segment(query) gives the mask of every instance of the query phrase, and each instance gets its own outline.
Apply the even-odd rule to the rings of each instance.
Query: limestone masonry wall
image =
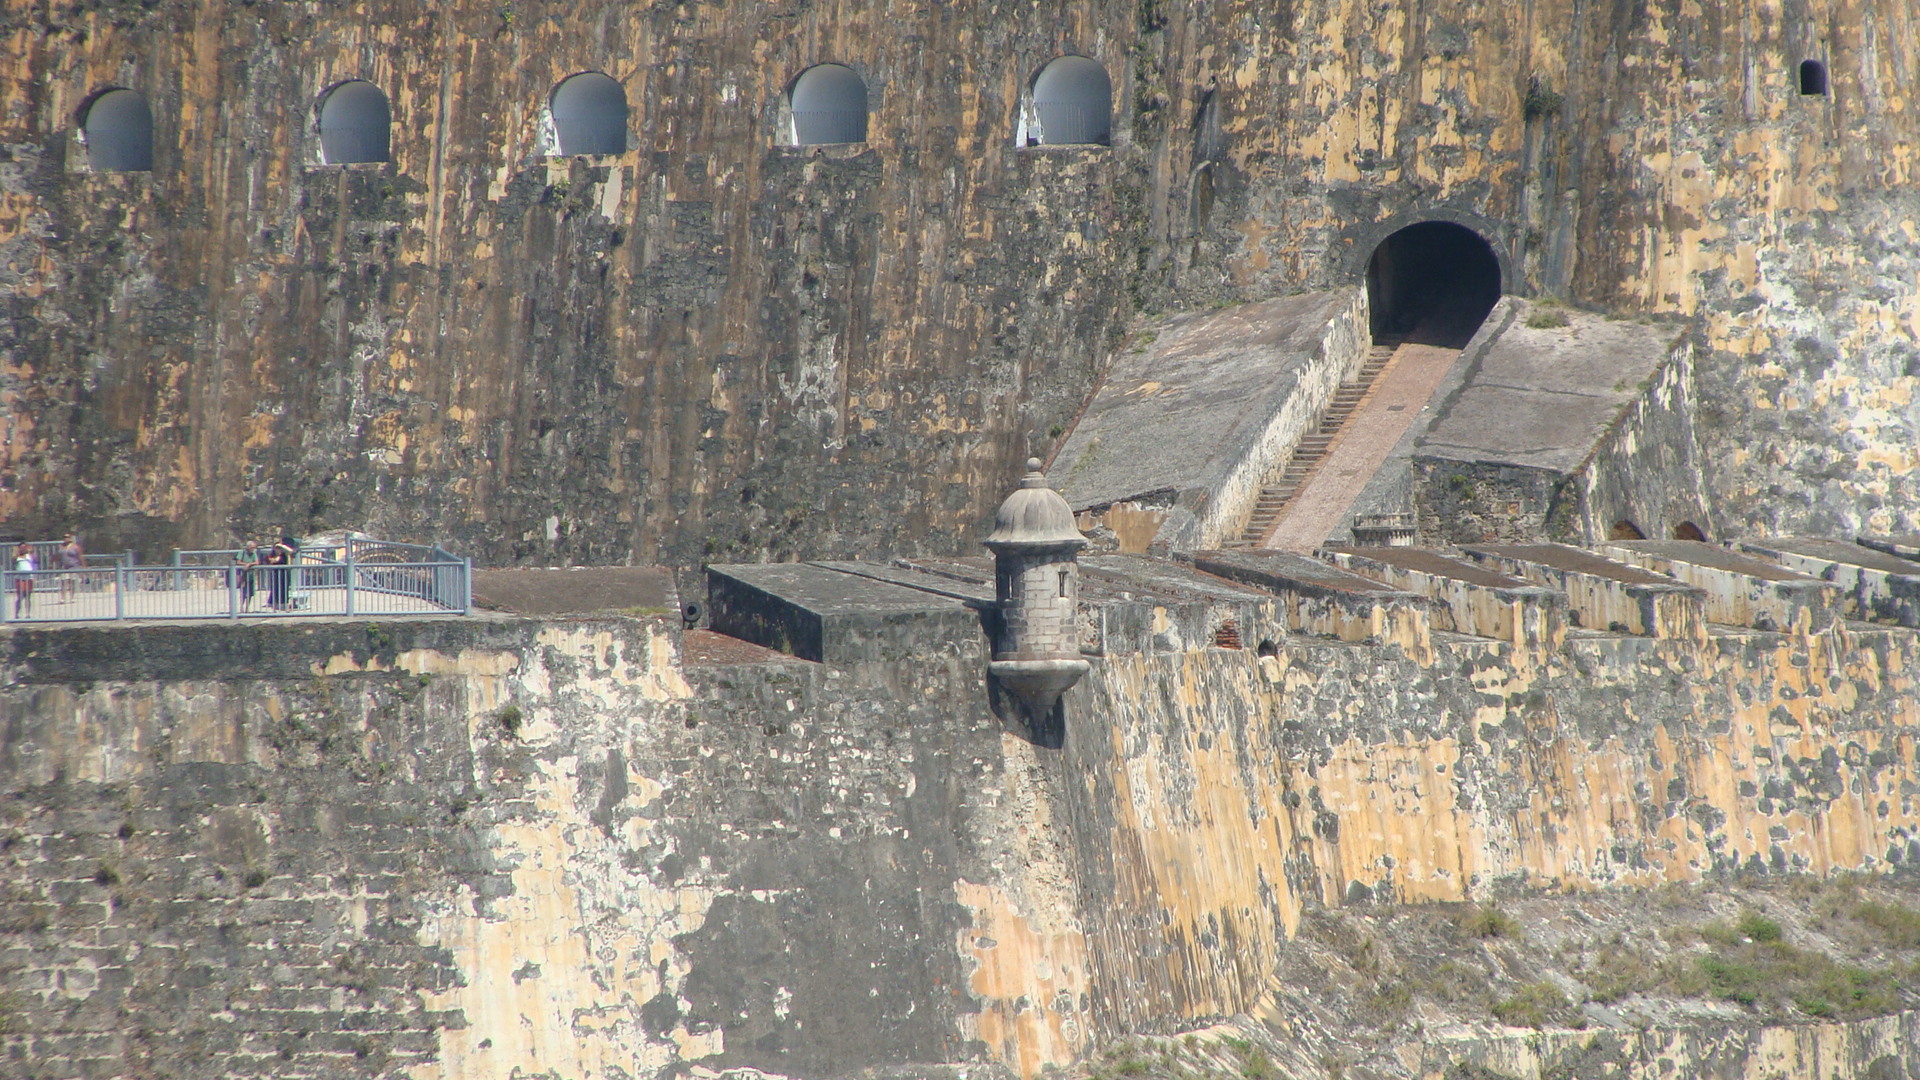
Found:
[[[1515,10],[1462,0],[1420,5],[1074,0],[1047,13],[1012,3],[505,3],[238,4],[198,0],[41,0],[0,15],[0,519],[32,534],[79,526],[99,549],[225,543],[236,529],[354,525],[399,538],[451,540],[485,560],[614,562],[960,549],[985,520],[1000,478],[1059,438],[1133,315],[1357,284],[1374,243],[1410,220],[1455,219],[1491,240],[1514,293],[1552,294],[1621,314],[1667,313],[1694,319],[1709,489],[1726,532],[1892,530],[1920,526],[1920,349],[1920,123],[1912,94],[1920,28],[1906,0],[1607,6],[1548,0]],[[1116,126],[1111,148],[1015,148],[1015,117],[1027,79],[1063,51],[1091,55],[1113,76]],[[826,151],[778,147],[781,92],[806,65],[847,63],[866,80],[873,114],[867,143]],[[587,159],[540,157],[540,111],[559,79],[589,69],[620,80],[632,109],[630,151]],[[392,164],[319,166],[315,102],[346,78],[372,79],[393,102]],[[88,96],[111,85],[146,93],[156,122],[153,173],[90,173],[75,129]],[[1792,73],[1809,56],[1829,63],[1831,96],[1799,96]]]
[[[793,660],[687,667],[663,623],[628,619],[14,632],[0,661],[0,1057],[10,1075],[667,1076],[694,1064],[803,1077],[975,1061],[1029,1078],[1125,1031],[1181,1029],[1223,1014],[1270,1015],[1276,957],[1307,907],[1386,899],[1415,902],[1793,871],[1906,873],[1919,862],[1920,637],[1851,623],[1812,636],[1717,631],[1707,642],[1585,634],[1545,651],[1443,634],[1365,644],[1287,636],[1279,604],[1232,607],[1244,639],[1278,641],[1274,655],[1178,643],[1172,626],[1207,623],[1202,609],[1140,609],[1165,646],[1105,655],[1068,699],[1066,748],[1050,752],[1003,733],[984,696],[985,639],[937,620],[891,626],[891,647],[839,668]]]

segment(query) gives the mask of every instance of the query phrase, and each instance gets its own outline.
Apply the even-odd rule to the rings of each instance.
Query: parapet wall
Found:
[[[625,619],[16,632],[5,639],[0,738],[2,1060],[112,1075],[238,1073],[495,1077],[546,1069],[570,1076],[662,1076],[693,1063],[817,1079],[884,1065],[937,1076],[939,1063],[993,1063],[1023,1077],[1072,1061],[1102,1039],[1269,1007],[1273,963],[1308,905],[1485,897],[1507,888],[1593,889],[1754,873],[1919,867],[1920,636],[1848,622],[1812,635],[1717,630],[1705,641],[1577,632],[1549,651],[1438,632],[1401,644],[1290,635],[1286,605],[1220,587],[1215,599],[1128,605],[1092,673],[1068,698],[1066,748],[1047,751],[1004,733],[985,700],[983,635],[939,619],[838,666],[768,656],[689,662],[662,622]],[[1224,604],[1255,649],[1206,647],[1207,609]]]

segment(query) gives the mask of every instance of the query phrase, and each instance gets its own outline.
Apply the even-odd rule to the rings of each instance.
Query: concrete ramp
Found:
[[[1595,543],[1606,538],[1613,523],[1630,520],[1643,535],[1667,535],[1683,521],[1708,526],[1692,423],[1690,359],[1675,330],[1507,296],[1502,300],[1380,464],[1327,541],[1341,543],[1369,519],[1403,518],[1415,523],[1418,543],[1433,545],[1561,539]]]
[[[1351,289],[1303,294],[1173,319],[1161,327],[1152,341],[1121,355],[1051,465],[1050,474],[1088,531],[1110,530],[1110,542],[1124,552],[1213,548],[1244,526],[1266,477],[1316,425],[1341,384],[1358,372],[1369,344],[1365,290]]]

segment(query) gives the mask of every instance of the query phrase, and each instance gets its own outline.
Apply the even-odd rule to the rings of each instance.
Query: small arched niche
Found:
[[[1024,145],[1110,145],[1112,125],[1112,95],[1110,79],[1102,65],[1084,56],[1062,56],[1047,64],[1035,78],[1032,86],[1031,107],[1023,111],[1019,141]]]
[[[319,124],[323,163],[330,164],[376,163],[390,161],[390,139],[391,115],[387,96],[379,88],[364,80],[352,80],[336,85],[322,97],[319,109]]]
[[[868,95],[864,80],[852,69],[840,64],[820,64],[807,69],[794,82],[788,92],[787,101],[790,122],[787,138],[790,145],[828,145],[866,142],[868,126]]]
[[[1677,540],[1705,542],[1707,538],[1703,530],[1693,522],[1683,521],[1672,528],[1672,538]]]
[[[557,153],[562,156],[619,154],[627,151],[629,110],[624,88],[616,80],[600,72],[584,72],[569,77],[557,85],[550,98],[550,110],[554,125]]]
[[[95,96],[88,105],[81,121],[89,168],[102,172],[152,171],[153,166],[153,123],[151,111],[145,96],[135,90],[114,87]]]
[[[1828,72],[1825,64],[1818,60],[1808,59],[1801,62],[1798,68],[1798,81],[1799,93],[1804,96],[1826,96],[1829,92]]]
[[[1473,230],[1447,221],[1424,221],[1397,230],[1380,243],[1369,260],[1367,276],[1373,335],[1378,342],[1415,343],[1460,349],[1468,343],[1502,295],[1502,270],[1490,244]]]
[[[1616,540],[1642,540],[1646,539],[1644,532],[1630,520],[1620,520],[1613,523],[1609,531],[1609,539]]]

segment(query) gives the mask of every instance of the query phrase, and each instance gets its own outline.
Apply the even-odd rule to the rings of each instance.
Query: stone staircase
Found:
[[[1390,344],[1377,344],[1371,347],[1355,381],[1342,384],[1335,394],[1315,431],[1300,441],[1278,477],[1263,487],[1248,524],[1241,537],[1226,546],[1239,549],[1257,547],[1283,516],[1290,501],[1324,458],[1328,448],[1370,389],[1374,380],[1390,360],[1397,346]]]

